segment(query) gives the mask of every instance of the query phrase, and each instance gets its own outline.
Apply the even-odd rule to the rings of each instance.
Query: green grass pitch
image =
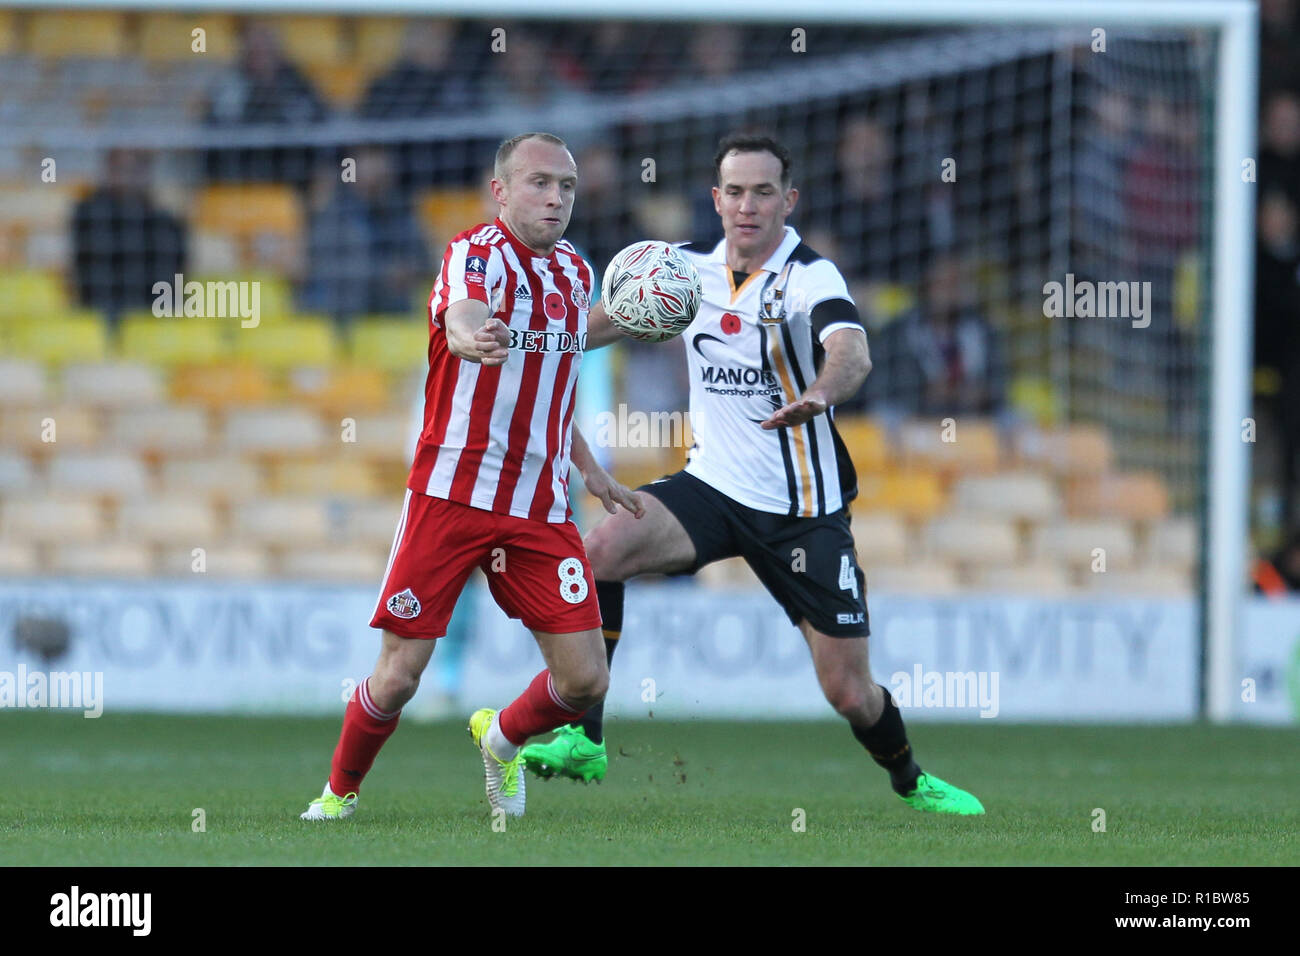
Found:
[[[912,725],[911,736],[923,766],[979,795],[989,813],[976,819],[917,814],[898,801],[842,722],[610,721],[611,772],[601,785],[528,779],[528,815],[495,832],[483,792],[481,761],[461,723],[403,724],[378,759],[355,817],[340,824],[306,824],[296,818],[323,785],[340,720],[107,714],[92,720],[63,713],[10,712],[0,715],[0,763],[7,777],[7,809],[0,817],[0,865],[596,864],[667,865],[1296,865],[1300,860],[1300,769],[1294,730],[1195,726],[1089,727],[998,724]],[[1106,832],[1093,832],[1094,807],[1105,810]],[[206,832],[193,832],[194,809],[204,809]],[[806,832],[794,832],[795,808],[806,813]]]

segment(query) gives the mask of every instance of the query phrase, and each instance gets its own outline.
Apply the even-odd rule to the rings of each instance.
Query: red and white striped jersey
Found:
[[[593,271],[568,241],[561,240],[549,257],[538,256],[514,236],[499,218],[459,234],[449,244],[429,300],[430,338],[424,421],[408,483],[410,490],[499,513],[549,522],[565,522],[571,514],[568,498],[569,459],[576,383],[586,337]],[[452,303],[471,298],[484,302],[510,329],[510,356],[503,366],[488,367],[457,358],[449,351],[442,322],[444,312]]]

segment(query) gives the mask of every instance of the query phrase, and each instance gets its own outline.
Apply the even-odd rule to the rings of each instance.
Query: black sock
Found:
[[[612,666],[612,660],[622,629],[624,601],[624,582],[599,581],[595,583],[603,624],[603,632],[608,664]],[[579,722],[585,734],[593,743],[601,743],[603,739],[603,701],[587,711]]]
[[[898,793],[905,795],[915,789],[917,779],[921,772],[910,747],[901,715],[887,689],[881,687],[885,697],[884,708],[878,721],[867,729],[850,725],[854,736],[866,749],[874,761],[890,773],[891,787]]]

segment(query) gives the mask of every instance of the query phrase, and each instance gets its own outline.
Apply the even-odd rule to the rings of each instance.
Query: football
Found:
[[[686,255],[666,241],[646,240],[628,246],[614,256],[605,271],[602,292],[605,309],[614,325],[628,336],[647,342],[662,342],[677,336],[693,321],[702,301],[702,289],[700,277]]]

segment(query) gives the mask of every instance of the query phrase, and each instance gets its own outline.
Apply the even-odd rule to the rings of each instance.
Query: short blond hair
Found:
[[[516,149],[522,142],[535,139],[567,149],[567,144],[560,138],[552,134],[544,132],[529,132],[512,137],[502,142],[498,148],[495,159],[493,172],[495,178],[504,182],[508,180],[509,170],[509,162]]]

